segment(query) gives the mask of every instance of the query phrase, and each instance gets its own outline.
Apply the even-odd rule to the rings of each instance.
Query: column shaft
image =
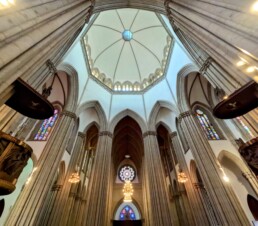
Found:
[[[248,220],[238,200],[229,184],[226,184],[222,179],[222,173],[218,166],[216,158],[211,148],[200,127],[195,120],[193,115],[189,112],[185,112],[180,115],[182,119],[182,126],[188,140],[190,148],[192,152],[206,190],[208,194],[207,194],[212,203],[213,208],[217,219],[220,225],[249,225]]]
[[[16,203],[11,212],[5,225],[35,225],[35,223],[39,218],[40,213],[46,197],[52,185],[54,177],[58,168],[66,147],[74,124],[75,114],[67,111],[63,111],[60,118],[49,139],[38,162],[37,169],[30,183],[26,186],[16,202]]]

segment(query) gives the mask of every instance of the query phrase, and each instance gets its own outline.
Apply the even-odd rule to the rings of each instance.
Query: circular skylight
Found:
[[[125,41],[130,41],[132,39],[133,35],[131,31],[127,30],[125,30],[124,32],[123,30],[122,36]]]

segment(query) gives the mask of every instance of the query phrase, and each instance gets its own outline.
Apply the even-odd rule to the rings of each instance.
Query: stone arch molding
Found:
[[[57,68],[58,71],[62,71],[66,73],[67,74],[69,79],[68,80],[68,97],[65,104],[64,109],[71,112],[75,112],[76,110],[78,99],[78,93],[79,87],[78,78],[78,74],[75,68],[69,64],[65,63],[60,65]]]
[[[177,79],[177,91],[176,89],[177,96],[177,100],[180,111],[183,112],[188,111],[190,108],[188,101],[186,97],[185,83],[185,79],[190,73],[194,73],[194,72],[198,73],[199,71],[198,67],[192,64],[187,64],[178,72]]]
[[[250,169],[249,168],[242,159],[238,156],[237,155],[225,150],[221,150],[223,151],[219,152],[217,159],[218,159],[219,163],[221,163],[223,159],[223,158],[227,158],[236,164],[242,172],[250,172]]]
[[[155,105],[153,107],[149,116],[148,125],[149,125],[149,129],[154,131],[155,129],[156,131],[156,126],[158,122],[156,121],[160,110],[163,108],[167,109],[176,114],[177,117],[179,115],[179,111],[177,107],[173,104],[166,101],[157,101]],[[171,131],[173,130],[170,126],[163,122],[164,125],[167,129],[168,127],[170,132]]]
[[[105,131],[107,128],[107,119],[104,111],[102,107],[98,101],[89,101],[84,103],[78,107],[76,113],[77,117],[84,111],[90,108],[96,109],[95,110],[96,112],[100,122],[100,125],[97,126],[100,130]],[[98,124],[97,122],[96,124]]]
[[[113,133],[116,126],[120,120],[127,116],[131,117],[133,119],[137,122],[141,129],[142,133],[146,132],[147,131],[147,127],[146,123],[138,114],[133,111],[129,109],[125,109],[125,110],[119,113],[115,116],[113,118],[111,122],[110,121],[109,130],[112,134]]]

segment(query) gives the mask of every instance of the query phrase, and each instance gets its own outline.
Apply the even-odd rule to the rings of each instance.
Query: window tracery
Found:
[[[119,220],[136,220],[136,218],[135,214],[133,210],[130,206],[126,205],[121,211],[119,216]]]
[[[33,141],[46,141],[57,120],[58,118],[58,114],[59,112],[56,108],[54,111],[54,115],[48,119],[45,119],[42,123],[38,131],[34,137]]]
[[[208,139],[211,140],[220,140],[220,137],[207,116],[202,110],[198,109],[197,108],[196,113],[197,117],[200,124]]]

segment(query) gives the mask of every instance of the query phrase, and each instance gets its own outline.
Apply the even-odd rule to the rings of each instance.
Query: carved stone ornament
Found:
[[[255,138],[243,144],[239,149],[239,151],[241,155],[255,173],[257,176],[258,168],[258,138]]]
[[[23,169],[27,164],[27,162],[31,156],[32,154],[32,148],[24,142],[8,134],[4,133],[0,130],[0,195],[6,195],[12,193],[15,189],[15,185]]]

